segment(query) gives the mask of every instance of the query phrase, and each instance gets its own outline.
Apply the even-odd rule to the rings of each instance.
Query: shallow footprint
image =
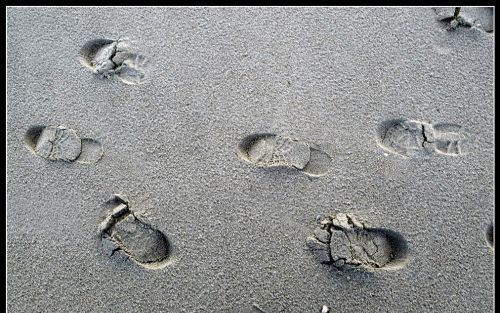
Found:
[[[94,163],[100,160],[103,154],[103,149],[101,143],[95,140],[87,138],[81,139],[74,130],[61,126],[44,126],[38,125],[29,128],[26,133],[24,139],[27,148],[36,155],[51,161],[60,161],[86,163]]]
[[[379,137],[378,144],[384,149],[392,153],[407,157],[425,156],[433,152],[426,144],[429,141],[428,132],[430,125],[417,121],[402,119],[396,119],[383,122],[379,129]]]
[[[314,235],[309,236],[306,241],[307,245],[318,258],[323,263],[332,265],[339,269],[343,269],[359,267],[370,270],[394,270],[402,268],[407,263],[408,257],[408,248],[405,239],[398,233],[389,229],[377,228],[369,228],[362,222],[358,221],[356,217],[350,214],[340,213],[333,216],[327,217],[317,221],[321,225],[314,231]]]
[[[122,39],[118,40],[102,39],[97,39],[89,41],[83,45],[79,52],[79,62],[101,78],[110,78],[116,75],[124,83],[133,85],[143,83],[145,79],[144,65],[146,64],[146,58],[132,51],[128,40]]]
[[[436,152],[447,155],[458,155],[464,153],[464,144],[466,144],[466,132],[463,131],[461,125],[444,123],[442,124],[437,124],[433,126],[433,129],[435,141],[435,146]]]
[[[106,219],[99,226],[102,240],[105,240],[112,244],[113,249],[111,255],[118,251],[122,251],[127,256],[137,264],[148,269],[160,269],[169,264],[172,247],[166,236],[160,231],[137,217],[129,207],[127,200],[117,194],[113,199],[107,202],[115,205]]]
[[[81,138],[81,152],[79,157],[76,162],[89,164],[98,162],[102,156],[104,152],[102,144],[100,142],[90,138]]]
[[[465,153],[463,147],[466,142],[466,134],[460,125],[445,123],[434,125],[419,121],[402,119],[388,120],[380,125],[378,132],[378,145],[387,151],[406,157],[425,157],[435,153],[447,155],[460,155]]]
[[[330,156],[314,145],[291,138],[269,133],[251,134],[242,139],[238,145],[237,150],[239,157],[244,160],[257,166],[264,167],[285,166],[294,168],[310,176],[324,176],[328,171],[330,166],[331,160]]]

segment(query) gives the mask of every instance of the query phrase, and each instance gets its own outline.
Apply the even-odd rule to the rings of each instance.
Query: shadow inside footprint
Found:
[[[340,213],[334,216],[325,218],[319,221],[320,225],[314,232],[314,236],[309,236],[306,241],[307,245],[322,263],[330,264],[340,269],[348,269],[358,267],[364,268],[370,270],[395,270],[404,267],[408,260],[408,247],[406,241],[401,234],[391,230],[382,228],[371,228],[367,227],[353,216],[349,214]]]
[[[24,141],[26,145],[30,150],[34,152],[36,148],[37,143],[42,133],[45,128],[45,126],[41,125],[37,125],[29,128],[26,132],[24,137]]]
[[[485,238],[489,247],[493,249],[494,249],[494,227],[493,223],[490,223],[487,228],[485,234]]]
[[[121,251],[130,258],[137,264],[148,269],[160,269],[169,264],[171,253],[172,255],[172,246],[165,234],[137,217],[128,207],[128,203],[119,196],[115,196],[113,201],[108,201],[107,206],[113,203],[118,204],[113,209],[109,216],[100,224],[101,239],[110,241],[115,247],[111,253],[112,256],[116,251]]]
[[[24,141],[28,149],[36,155],[51,161],[60,161],[86,163],[95,163],[102,157],[103,153],[102,145],[96,140],[86,138],[82,139],[78,136],[74,130],[61,126],[46,126],[36,125],[28,129],[24,137]]]
[[[89,69],[93,70],[99,65],[98,61],[105,61],[109,59],[113,51],[115,41],[108,39],[104,39],[100,39],[90,40],[84,44],[81,48],[79,52],[79,58],[81,63]]]
[[[331,163],[331,159],[327,154],[316,147],[308,143],[294,139],[269,133],[251,134],[242,139],[238,145],[237,152],[240,158],[245,161],[260,167],[265,167],[284,166],[296,169],[310,176],[324,176],[328,171]]]

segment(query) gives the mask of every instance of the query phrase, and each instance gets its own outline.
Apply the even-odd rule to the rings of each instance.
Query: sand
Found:
[[[11,8],[7,8],[7,307],[9,312],[316,312],[330,308],[330,312],[493,312],[494,248],[485,240],[494,215],[494,34],[485,27],[456,22],[456,28],[447,30],[452,18],[438,21],[439,10],[427,8]],[[322,262],[306,243],[318,227],[317,217],[349,213],[373,229],[393,230],[407,245],[404,265],[390,271],[358,267],[346,270]],[[98,69],[81,63],[81,47],[93,40],[127,41],[126,53],[113,61],[113,46],[101,53]],[[77,134],[44,141],[46,153],[40,156],[24,137],[31,127],[62,126]],[[245,159],[239,148],[244,137],[270,133],[272,141],[258,141]],[[481,25],[491,24],[491,9],[462,8],[463,17],[481,16]],[[113,212],[112,195],[121,194],[128,202]],[[168,243],[159,254],[147,253],[165,237]],[[144,265],[162,259],[168,252],[168,261],[153,269]],[[344,253],[343,238],[327,246]],[[71,154],[49,152],[68,146],[78,149]],[[366,250],[378,242],[368,233]],[[80,148],[82,157],[93,156],[89,162],[77,162]],[[444,15],[453,16],[453,8],[447,8]]]

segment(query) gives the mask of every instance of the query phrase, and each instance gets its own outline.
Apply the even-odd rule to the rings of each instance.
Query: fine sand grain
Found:
[[[7,8],[7,306],[8,312],[343,312],[493,312],[494,244],[494,79],[493,74],[494,34],[491,8],[462,8],[457,17],[453,8],[153,8]]]

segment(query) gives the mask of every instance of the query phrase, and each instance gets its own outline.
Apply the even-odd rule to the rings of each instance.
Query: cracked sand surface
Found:
[[[395,268],[400,268],[406,260],[407,250],[406,242],[401,235],[389,230],[378,228],[370,228],[351,214],[340,213],[333,216],[324,218],[319,221],[320,226],[314,231],[314,235],[308,237],[306,242],[309,247],[322,263],[331,264],[339,269],[347,267],[363,267],[369,269]]]
[[[41,126],[39,125],[30,127],[25,134],[24,140],[26,147],[36,155],[51,161],[60,161],[84,163],[88,164],[95,163],[101,159],[104,153],[102,145],[99,141],[89,138],[80,138],[75,130],[62,126]]]
[[[74,130],[61,127],[48,126],[44,128],[41,133],[34,150],[36,154],[49,160],[63,160],[69,162],[75,161],[80,156],[81,150],[81,140]]]

